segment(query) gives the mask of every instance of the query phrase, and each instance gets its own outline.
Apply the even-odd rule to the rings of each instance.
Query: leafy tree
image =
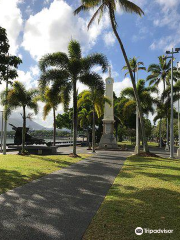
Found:
[[[90,142],[90,134],[89,134],[91,126],[92,118],[92,110],[88,110],[90,109],[85,106],[84,108],[84,104],[85,105],[83,102],[83,107],[81,104],[81,109],[78,113],[79,124],[82,129],[85,130],[86,128],[87,134],[87,140],[89,148],[90,149],[91,149]]]
[[[67,128],[67,129],[71,129],[72,127],[73,111],[73,109],[70,109],[68,110],[64,113],[62,114],[58,114],[56,118],[56,125],[58,129]]]
[[[92,66],[98,65],[102,67],[103,72],[107,71],[108,63],[107,58],[101,54],[91,54],[86,57],[82,57],[81,49],[80,45],[76,40],[71,40],[68,46],[68,54],[60,52],[46,55],[39,61],[40,68],[43,73],[41,77],[41,85],[45,85],[48,83],[53,82],[54,88],[57,89],[61,86],[64,81],[69,87],[67,93],[67,97],[70,93],[72,89],[73,93],[73,155],[76,156],[77,129],[77,83],[78,79],[81,83],[83,83],[87,85],[91,84],[91,80],[97,75],[92,70]],[[52,66],[54,68],[48,68]]]
[[[97,9],[93,15],[88,25],[88,29],[99,15],[99,20],[100,22],[101,18],[106,10],[107,10],[110,18],[112,28],[115,35],[119,43],[122,52],[129,72],[133,87],[135,97],[137,104],[141,124],[142,132],[142,136],[144,144],[143,149],[144,147],[144,151],[149,152],[148,148],[145,132],[142,110],[139,97],[137,92],[135,79],[127,56],[126,52],[121,39],[118,33],[117,28],[117,24],[116,20],[115,13],[117,9],[117,3],[123,11],[130,13],[134,13],[140,15],[138,16],[142,16],[144,13],[141,8],[132,2],[128,0],[117,0],[119,1],[111,0],[81,0],[82,4],[81,6],[77,8],[73,13],[78,14],[82,11],[87,11],[93,9],[97,7]]]
[[[53,143],[54,147],[56,143],[56,112],[59,104],[63,103],[63,94],[61,92],[58,94],[56,94],[52,88],[46,87],[45,91],[40,95],[39,100],[40,100],[45,103],[44,107],[43,108],[43,115],[44,121],[48,115],[49,114],[52,109],[53,111]]]
[[[22,61],[19,57],[14,56],[10,56],[8,52],[9,50],[9,42],[7,36],[6,31],[4,28],[0,27],[0,84],[2,80],[6,82],[6,92],[4,96],[5,97],[4,114],[5,123],[4,124],[4,143],[3,154],[6,154],[6,140],[7,124],[7,120],[8,114],[7,116],[8,111],[7,104],[7,97],[8,87],[9,83],[12,84],[12,80],[14,80],[18,75],[16,70],[19,64],[23,62]]]
[[[83,103],[88,102],[91,107],[92,111],[93,118],[92,131],[92,142],[93,152],[95,152],[95,115],[96,117],[96,114],[99,119],[103,114],[104,106],[105,102],[111,105],[111,101],[106,97],[104,95],[104,83],[102,79],[103,78],[98,78],[97,80],[96,78],[96,83],[91,86],[90,89],[91,90],[86,90],[81,93],[78,102],[78,107],[82,105]]]
[[[4,75],[4,55],[8,53],[9,48],[9,44],[7,36],[6,31],[4,28],[0,27],[0,80],[2,80],[2,76]]]
[[[154,111],[153,104],[157,102],[155,100],[152,96],[151,93],[157,93],[158,91],[156,87],[146,87],[145,85],[145,81],[142,79],[140,79],[137,84],[137,91],[141,102],[143,113],[147,115],[149,112],[153,113]],[[125,104],[124,107],[124,112],[128,111],[132,111],[132,109],[135,111],[136,104],[134,92],[132,87],[128,87],[121,91],[121,97],[127,97],[128,99]]]
[[[25,144],[26,126],[26,120],[28,116],[26,114],[26,108],[32,109],[35,113],[36,115],[38,111],[38,107],[37,102],[35,99],[35,98],[37,94],[37,90],[31,89],[33,90],[26,90],[25,86],[21,83],[17,81],[15,81],[11,89],[8,90],[7,95],[7,99],[8,103],[9,115],[11,111],[11,110],[15,109],[19,107],[22,107],[23,112],[22,117],[23,115],[23,123],[22,142],[22,154],[26,153],[25,152]],[[6,103],[6,98],[4,97],[6,94],[6,92],[5,91],[2,95],[2,104],[5,105]]]
[[[155,100],[152,96],[151,93],[157,93],[157,91],[158,91],[156,87],[146,87],[145,85],[145,81],[141,79],[140,79],[137,84],[137,91],[140,99],[143,112],[143,115],[148,115],[150,111],[152,114],[154,111],[153,104],[157,102]],[[122,113],[123,113],[125,119],[130,119],[132,123],[136,123],[132,121],[133,118],[135,122],[136,104],[133,88],[131,87],[127,87],[129,88],[125,88],[121,93],[121,100],[119,104],[119,105],[122,109]],[[144,121],[146,121],[145,119],[144,117]],[[139,141],[140,143],[140,138]]]

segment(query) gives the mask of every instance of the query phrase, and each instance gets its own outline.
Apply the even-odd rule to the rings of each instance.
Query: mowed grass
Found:
[[[128,147],[134,147],[135,145],[135,143],[131,143],[130,141],[121,141],[123,142],[118,142],[119,147],[120,146],[125,145]],[[158,147],[159,144],[156,142],[148,142],[148,146],[151,147]],[[141,141],[141,145],[142,147],[142,143]]]
[[[60,169],[64,167],[68,167],[70,165],[76,163],[81,160],[89,156],[88,154],[80,154],[80,158],[74,158],[70,157],[67,155],[61,155],[43,156],[31,155],[27,156],[13,155],[5,155],[7,156],[0,155],[0,194],[21,185],[50,173]]]
[[[127,159],[123,168],[117,177],[114,183],[97,213],[93,219],[82,240],[134,240],[138,239],[147,240],[180,240],[180,230],[179,226],[180,220],[180,210],[179,206],[180,202],[180,160],[175,160],[156,158],[133,157],[133,156]],[[135,231],[136,227],[139,227],[153,229],[171,229],[175,231],[171,234],[143,234],[140,236],[136,236]]]

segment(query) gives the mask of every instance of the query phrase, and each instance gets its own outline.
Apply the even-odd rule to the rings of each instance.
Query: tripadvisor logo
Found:
[[[143,233],[143,229],[141,227],[137,227],[135,230],[136,235],[142,235]]]
[[[139,227],[138,226],[135,230],[136,235],[142,235],[143,233],[146,234],[144,233],[153,234],[151,233],[159,234],[166,233],[164,234],[169,234],[173,233],[173,230],[161,229],[153,229],[155,230],[152,229],[144,228],[144,231],[143,228]]]

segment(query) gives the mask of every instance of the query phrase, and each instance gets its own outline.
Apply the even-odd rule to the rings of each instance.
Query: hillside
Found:
[[[14,113],[9,117],[8,122],[9,123],[10,123],[16,126],[17,127],[21,127],[22,125],[22,116],[18,113]],[[27,119],[27,127],[31,129],[32,130],[39,130],[48,129],[44,127],[43,126],[37,123],[32,120]],[[7,130],[10,131],[12,130],[12,128],[8,123]],[[2,125],[2,119],[0,115],[0,130]]]

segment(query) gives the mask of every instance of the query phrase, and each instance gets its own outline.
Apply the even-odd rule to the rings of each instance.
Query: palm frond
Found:
[[[105,3],[101,4],[101,5],[96,11],[93,15],[91,19],[88,24],[87,28],[89,29],[92,24],[95,20],[98,15],[98,14],[102,13],[105,6]]]
[[[45,120],[47,116],[50,112],[52,108],[52,106],[48,103],[46,103],[43,109],[43,119]]]
[[[103,72],[106,72],[108,68],[109,65],[108,60],[106,56],[102,54],[95,53],[95,54],[88,55],[88,56],[82,59],[82,63],[84,70],[89,71],[92,67],[96,66],[96,65],[101,67]]]
[[[42,57],[39,62],[39,67],[42,72],[43,72],[49,67],[60,67],[62,69],[66,69],[68,66],[68,62],[69,62],[67,54],[60,52],[56,52],[58,53],[47,54]]]
[[[127,0],[118,0],[118,2],[120,6],[125,12],[134,13],[135,13],[141,16],[145,14],[144,13],[142,9],[138,6],[132,2]]]

